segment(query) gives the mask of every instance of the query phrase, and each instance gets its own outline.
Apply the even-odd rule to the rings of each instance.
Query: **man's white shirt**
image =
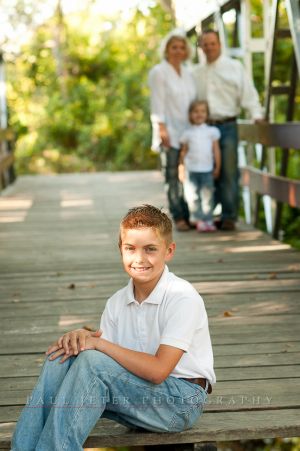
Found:
[[[263,115],[257,92],[252,81],[248,76],[242,64],[237,60],[221,55],[216,61],[202,65],[198,65],[193,68],[193,73],[197,89],[197,98],[200,100],[207,100],[210,108],[210,117],[215,120],[220,120],[239,116],[241,108],[245,108],[250,114],[252,119],[261,119]]]

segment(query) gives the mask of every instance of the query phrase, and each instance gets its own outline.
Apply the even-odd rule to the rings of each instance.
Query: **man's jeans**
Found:
[[[128,427],[139,428],[157,432],[174,432],[190,428],[201,414],[208,395],[202,387],[183,380],[172,377],[168,377],[163,383],[156,385],[138,377],[129,372],[108,356],[98,351],[89,350],[80,353],[77,357],[72,357],[60,365],[59,359],[52,361],[46,360],[38,381],[23,411],[17,424],[13,439],[12,446],[12,451],[57,451],[62,450],[75,451],[82,450],[82,446],[97,421],[101,416],[115,420]]]
[[[165,179],[165,183],[169,206],[169,210],[175,222],[176,221],[183,219],[188,222],[189,218],[189,212],[187,204],[184,198],[183,190],[183,186],[178,177],[179,149],[173,148],[172,147],[167,149],[162,148],[160,154],[161,160],[161,164]]]
[[[185,195],[187,200],[190,213],[190,222],[196,222],[200,220],[212,222],[213,218],[213,201],[214,183],[213,176],[212,172],[188,172],[186,181],[184,183],[184,187]]]
[[[221,203],[222,207],[222,219],[230,219],[234,221],[238,218],[239,196],[239,181],[238,158],[237,150],[238,144],[238,131],[236,122],[230,122],[216,125],[221,134],[220,142],[221,154],[221,173],[219,178],[215,184],[216,189],[215,194],[215,204]]]

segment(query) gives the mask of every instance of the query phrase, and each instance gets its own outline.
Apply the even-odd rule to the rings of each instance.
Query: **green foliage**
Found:
[[[36,30],[30,43],[22,49],[22,54],[8,65],[10,122],[18,137],[16,150],[18,173],[34,173],[139,169],[156,167],[156,158],[150,150],[149,95],[147,81],[149,69],[158,62],[157,48],[161,39],[173,26],[171,18],[158,6],[153,6],[146,15],[137,9],[128,23],[119,23],[117,19],[109,21],[100,17],[89,17],[87,13],[64,18],[55,16]]]

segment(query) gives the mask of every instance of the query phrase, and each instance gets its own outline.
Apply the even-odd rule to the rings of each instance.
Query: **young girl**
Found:
[[[221,158],[219,145],[220,131],[215,127],[210,126],[206,123],[209,114],[207,101],[195,101],[191,103],[189,110],[189,118],[191,125],[182,135],[180,141],[182,145],[180,155],[179,177],[182,182],[184,181],[184,190],[190,213],[190,222],[194,224],[199,232],[214,232],[216,228],[213,223],[213,204],[214,178],[218,178],[220,174]]]

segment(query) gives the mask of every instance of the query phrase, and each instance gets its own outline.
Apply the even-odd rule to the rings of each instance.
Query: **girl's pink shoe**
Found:
[[[214,224],[206,223],[206,232],[215,232],[217,229],[215,225]]]
[[[196,228],[199,233],[214,232],[217,230],[215,226],[212,224],[202,221],[198,221],[196,227]]]

